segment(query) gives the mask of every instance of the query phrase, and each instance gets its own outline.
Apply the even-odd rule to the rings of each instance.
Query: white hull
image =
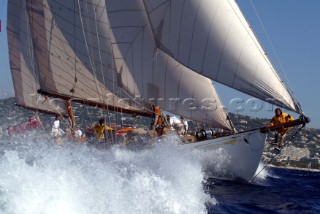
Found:
[[[253,178],[258,167],[261,159],[265,144],[266,140],[266,134],[262,133],[258,130],[256,131],[246,132],[224,137],[202,141],[196,143],[184,144],[184,147],[190,147],[190,149],[195,149],[201,151],[209,152],[211,155],[210,151],[222,151],[227,157],[225,163],[223,170],[228,172],[223,173],[249,181]],[[217,153],[213,153],[211,158],[216,158]]]

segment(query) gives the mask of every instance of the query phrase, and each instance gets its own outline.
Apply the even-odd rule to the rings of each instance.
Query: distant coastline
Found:
[[[266,167],[273,168],[278,168],[287,169],[291,169],[303,171],[318,172],[320,172],[320,169],[305,168],[290,166],[279,166],[271,165],[271,164]]]

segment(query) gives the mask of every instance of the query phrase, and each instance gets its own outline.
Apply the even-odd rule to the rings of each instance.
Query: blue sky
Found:
[[[8,50],[7,40],[6,31],[5,26],[6,28],[6,16],[7,2],[4,0],[0,0],[0,18],[2,26],[2,28],[0,34],[0,75],[0,99],[5,98],[9,96],[13,96],[13,88],[12,79],[9,67]]]
[[[278,72],[286,84],[294,93],[300,103],[305,114],[311,117],[311,122],[308,127],[320,128],[320,52],[320,0],[237,0],[242,11]],[[247,101],[250,97],[221,85],[215,84],[221,98],[224,104],[230,112],[235,112],[237,105],[230,104],[230,100],[238,97]],[[270,105],[263,103],[263,109],[260,111],[252,111],[249,105],[243,105],[246,110],[239,113],[250,115],[257,117],[265,117],[270,118],[274,114]],[[260,17],[262,24],[259,21],[257,14]],[[258,105],[262,105],[261,101]],[[292,114],[296,117],[298,115]],[[271,43],[267,40],[270,39]]]
[[[271,60],[286,84],[292,90],[299,101],[305,114],[311,117],[312,122],[307,126],[311,127],[320,128],[320,61],[320,0],[237,0],[241,9],[268,55]],[[0,55],[0,98],[5,98],[9,96],[13,96],[13,91],[12,80],[9,68],[8,55],[5,26],[6,20],[6,0],[0,0],[0,18],[2,22],[2,31],[0,34],[0,46],[1,50]],[[251,108],[252,100],[250,102],[250,97],[219,84],[215,84],[221,98],[229,112],[236,112],[238,105],[231,101],[235,98],[246,101],[241,105],[245,110],[238,113],[250,115],[256,117],[265,117],[270,118],[273,114],[273,107],[263,102],[258,102],[258,105],[263,106],[261,110],[255,111]],[[259,22],[259,17],[262,23]]]

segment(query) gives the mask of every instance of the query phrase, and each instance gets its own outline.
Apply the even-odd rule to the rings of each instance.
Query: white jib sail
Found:
[[[295,111],[299,111],[295,102],[276,72],[254,34],[239,8],[235,0],[177,0],[173,1],[161,0],[145,0],[141,3],[145,6],[153,32],[158,47],[175,59],[192,70],[211,79],[240,91],[276,105]]]

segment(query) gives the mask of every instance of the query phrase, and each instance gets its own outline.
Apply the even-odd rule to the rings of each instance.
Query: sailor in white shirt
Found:
[[[187,120],[185,120],[181,115],[180,119],[175,116],[171,117],[170,118],[170,125],[173,129],[174,130],[178,133],[176,134],[182,135],[186,133],[188,129],[188,125]]]
[[[62,131],[60,128],[60,123],[58,114],[55,118],[55,120],[53,124],[51,135],[54,137],[59,137],[63,135],[64,135],[63,129]]]
[[[75,137],[77,138],[81,138],[82,136],[82,132],[79,128],[81,127],[77,126],[75,128]]]
[[[185,129],[185,134],[188,130],[188,122],[185,118],[181,116],[182,117],[180,117]]]

